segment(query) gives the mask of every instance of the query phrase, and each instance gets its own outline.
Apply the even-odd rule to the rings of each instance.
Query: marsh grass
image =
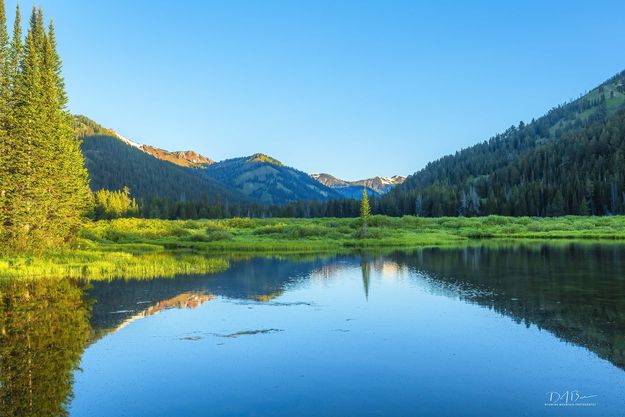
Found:
[[[405,249],[438,246],[458,246],[486,240],[556,240],[617,241],[625,239],[625,216],[597,217],[570,216],[554,218],[507,217],[495,216],[468,218],[435,218],[370,216],[366,233],[362,232],[360,219],[348,218],[292,219],[256,219],[240,218],[221,220],[198,220],[176,221],[148,219],[127,219],[105,220],[87,224],[80,232],[73,248],[36,257],[22,256],[0,258],[0,277],[68,276],[95,279],[108,279],[116,277],[139,278],[213,272],[227,268],[226,256],[265,254],[296,254],[385,249]]]
[[[115,278],[146,279],[157,277],[171,277],[181,274],[193,274],[218,272],[228,268],[228,261],[221,258],[212,258],[193,254],[158,252],[138,253],[114,251],[72,250],[52,253],[38,257],[21,257],[5,258],[0,260],[0,278],[43,278],[60,277],[77,278],[93,280],[106,280]]]

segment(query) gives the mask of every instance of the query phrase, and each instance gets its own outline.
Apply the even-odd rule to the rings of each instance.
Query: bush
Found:
[[[353,229],[348,226],[341,226],[339,227],[333,229],[333,230],[338,233],[341,234],[351,234],[353,231]]]
[[[283,223],[278,223],[276,224],[263,226],[259,228],[254,231],[254,234],[260,235],[271,234],[276,234],[283,233],[287,230],[287,225]]]
[[[361,227],[355,231],[353,237],[357,239],[379,239],[385,237],[389,235],[388,231],[379,228],[365,227]]]
[[[201,234],[192,234],[187,240],[191,242],[209,242],[212,240],[207,236],[209,235]]]
[[[120,231],[116,229],[106,229],[103,235],[103,239],[113,242],[118,243],[131,240],[136,237],[134,234]]]
[[[247,218],[240,218],[236,217],[238,218],[233,218],[228,220],[227,222],[228,226],[232,228],[245,229],[255,228],[256,227],[256,223],[253,219]]]
[[[368,226],[375,227],[386,227],[391,226],[393,222],[392,221],[390,217],[378,215],[373,215],[375,216],[370,216],[368,220],[367,221]]]
[[[230,232],[224,230],[220,231],[215,231],[211,232],[206,235],[207,241],[223,241],[230,240],[234,237],[233,236]]]
[[[96,231],[88,229],[81,229],[78,233],[78,237],[84,239],[91,241],[96,242],[100,241],[101,238]]]
[[[208,233],[215,231],[223,231],[228,229],[227,225],[224,222],[220,221],[211,221],[206,223],[205,231]]]
[[[185,237],[190,235],[191,233],[190,231],[180,226],[175,226],[169,231],[169,235],[177,237]]]
[[[329,230],[323,227],[319,226],[311,226],[295,225],[288,228],[285,232],[290,236],[288,237],[299,239],[299,238],[316,237],[326,236]]]
[[[202,223],[198,221],[191,220],[187,220],[189,221],[184,222],[183,227],[186,229],[196,230],[201,228],[202,227]]]
[[[504,225],[509,223],[511,219],[502,216],[492,215],[483,219],[483,224],[488,225]]]

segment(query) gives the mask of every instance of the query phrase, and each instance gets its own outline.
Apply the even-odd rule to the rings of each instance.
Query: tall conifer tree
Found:
[[[1,227],[4,215],[5,197],[4,185],[7,179],[7,175],[5,171],[5,165],[7,146],[6,120],[8,108],[8,97],[9,85],[7,73],[8,71],[8,38],[6,24],[6,16],[4,0],[0,0],[0,227]]]
[[[10,83],[14,83],[17,76],[17,74],[22,55],[23,47],[22,43],[21,20],[21,15],[19,5],[16,8],[16,10],[11,45],[8,52],[8,75]]]
[[[0,204],[2,241],[13,251],[23,251],[43,249],[64,243],[76,229],[87,209],[90,199],[87,174],[80,148],[80,143],[73,135],[70,116],[66,109],[67,100],[61,73],[61,61],[55,49],[56,43],[53,24],[48,34],[45,28],[42,9],[33,9],[25,42],[22,47],[18,8],[12,45],[9,49],[7,71],[9,81],[8,108],[5,118],[6,134],[3,142],[3,166],[0,170],[0,177],[2,186]]]
[[[55,49],[55,44],[53,24],[50,23],[51,32],[44,38],[42,67],[43,71],[43,92],[46,105],[47,131],[46,140],[55,163],[51,165],[51,177],[56,179],[56,183],[51,189],[54,205],[48,209],[49,223],[54,225],[56,234],[63,239],[71,235],[79,224],[82,216],[87,210],[91,195],[88,186],[88,177],[80,147],[80,141],[74,135],[71,122],[71,117],[66,108],[67,99],[64,89],[64,83],[61,73],[62,62]]]

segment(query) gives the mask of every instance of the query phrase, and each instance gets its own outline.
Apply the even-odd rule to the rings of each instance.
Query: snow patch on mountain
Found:
[[[143,150],[143,145],[140,144],[129,139],[128,139],[125,137],[116,132],[115,133],[115,134],[120,140],[129,145],[138,149]]]

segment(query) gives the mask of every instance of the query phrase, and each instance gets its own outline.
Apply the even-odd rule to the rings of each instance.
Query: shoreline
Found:
[[[229,258],[257,256],[273,256],[307,254],[356,253],[364,251],[415,250],[434,247],[455,247],[487,243],[513,243],[568,244],[577,242],[625,244],[625,216],[595,217],[570,216],[546,218],[512,217],[495,216],[464,218],[455,217],[423,218],[410,216],[391,217],[375,215],[369,218],[366,229],[359,218],[325,218],[303,219],[298,218],[195,220],[121,219],[89,222],[81,229],[75,242],[69,247],[39,255],[0,256],[0,279],[23,278],[57,278],[112,279],[116,278],[145,279],[186,274],[217,272],[227,268]]]

